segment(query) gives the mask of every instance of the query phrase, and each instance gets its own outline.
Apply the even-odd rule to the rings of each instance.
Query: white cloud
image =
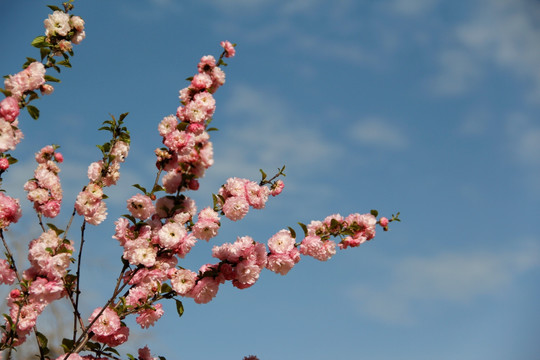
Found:
[[[540,248],[536,242],[525,242],[511,250],[497,252],[493,251],[471,252],[449,252],[437,254],[429,257],[413,257],[405,258],[396,262],[387,262],[391,268],[390,279],[386,284],[378,285],[356,285],[350,291],[351,297],[362,315],[387,323],[396,324],[405,324],[414,323],[419,307],[423,305],[444,302],[459,304],[466,304],[476,300],[482,296],[495,294],[503,292],[523,273],[533,268],[540,266]]]
[[[513,153],[518,162],[530,168],[540,166],[540,125],[537,123],[533,123],[529,118],[522,114],[514,113],[508,117],[507,124],[508,147]]]
[[[454,43],[443,48],[440,57],[441,72],[435,86],[443,93],[461,93],[467,91],[482,71],[492,65],[499,67],[519,78],[530,82],[533,88],[530,98],[540,101],[540,50],[540,29],[537,25],[540,20],[540,7],[537,3],[525,0],[477,0],[476,9],[468,19],[453,29]],[[467,78],[472,75],[472,79]]]
[[[440,68],[440,72],[431,82],[432,87],[440,94],[449,95],[460,94],[471,88],[471,87],[481,76],[482,72],[476,58],[472,56],[469,52],[455,49],[445,50],[437,56]]]
[[[407,147],[409,143],[408,139],[401,129],[383,118],[373,117],[369,117],[356,122],[350,129],[350,136],[364,145],[381,147],[388,149],[403,149]]]
[[[423,14],[428,11],[432,9],[436,4],[439,0],[395,0],[389,4],[389,5],[392,10],[401,15],[411,16]]]

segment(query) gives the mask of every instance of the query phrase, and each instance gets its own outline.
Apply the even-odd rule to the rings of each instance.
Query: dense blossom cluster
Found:
[[[219,261],[201,266],[196,273],[178,264],[191,250],[198,240],[209,241],[217,236],[223,216],[232,221],[242,220],[251,209],[264,209],[270,196],[277,196],[284,190],[283,168],[268,181],[264,172],[260,182],[234,177],[228,179],[213,197],[214,204],[198,211],[195,202],[184,192],[199,189],[199,180],[214,162],[208,126],[217,107],[213,95],[225,82],[224,59],[235,56],[235,45],[227,41],[222,41],[223,52],[217,61],[212,55],[202,56],[197,66],[197,73],[189,79],[190,84],[179,92],[180,104],[175,114],[164,117],[157,127],[164,147],[156,149],[158,175],[151,191],[135,184],[142,192],[127,199],[128,214],[116,220],[114,236],[122,248],[122,268],[113,294],[104,306],[97,307],[85,323],[78,311],[80,267],[76,274],[70,273],[69,265],[73,262],[74,243],[66,238],[71,221],[64,231],[50,224],[47,231],[41,223],[41,215],[52,218],[59,214],[62,201],[62,190],[58,176],[63,158],[54,145],[45,146],[34,156],[38,164],[33,177],[25,183],[24,188],[38,215],[43,230],[40,236],[30,242],[28,252],[29,268],[19,274],[2,232],[21,218],[20,202],[0,191],[0,237],[6,248],[7,260],[0,259],[0,284],[19,284],[8,295],[9,315],[5,315],[0,350],[10,349],[23,343],[29,333],[35,329],[42,360],[49,350],[35,327],[37,318],[49,303],[64,297],[71,300],[76,320],[72,340],[65,342],[66,353],[55,360],[92,360],[117,359],[115,347],[127,342],[130,331],[124,320],[128,315],[136,315],[135,321],[142,328],[152,327],[164,314],[162,299],[175,299],[179,315],[183,314],[183,304],[177,297],[191,298],[198,304],[209,303],[217,294],[220,286],[229,280],[235,288],[245,289],[255,285],[263,268],[285,276],[301,259],[302,255],[325,261],[331,258],[338,248],[356,247],[374,237],[377,223],[387,231],[389,222],[398,219],[376,218],[377,214],[352,214],[345,217],[335,214],[303,226],[304,236],[300,241],[292,228],[277,231],[265,245],[249,236],[238,237],[235,242],[212,246],[212,256]],[[49,67],[69,66],[69,55],[73,55],[72,44],[79,44],[85,37],[84,22],[80,17],[68,14],[73,7],[71,1],[63,3],[65,11],[50,5],[54,12],[44,21],[45,35],[35,39],[32,44],[39,49],[43,63],[30,58],[21,72],[7,77],[4,83],[6,98],[0,102],[0,176],[16,161],[6,151],[13,150],[23,137],[18,125],[19,109],[26,107],[32,117],[37,118],[40,112],[28,103],[38,97],[36,90],[49,95],[54,89],[45,82],[58,80],[44,74]],[[113,140],[99,147],[104,157],[88,166],[88,183],[77,196],[73,212],[84,217],[80,248],[82,253],[85,224],[99,225],[108,215],[103,189],[116,184],[120,176],[119,169],[129,153],[130,143],[129,132],[121,125],[127,113],[106,122],[100,130],[109,130]],[[146,346],[138,350],[138,360],[157,360]],[[95,354],[80,355],[81,350]],[[58,56],[64,57],[64,61],[56,62]],[[164,190],[164,197],[155,195]],[[251,355],[245,359],[258,359]]]
[[[84,216],[86,222],[95,225],[99,224],[106,219],[107,213],[107,208],[104,199],[103,187],[111,186],[116,184],[120,176],[120,164],[125,161],[129,151],[129,144],[123,141],[116,141],[110,152],[113,161],[101,160],[93,163],[89,166],[87,175],[90,181],[88,185],[78,194],[75,205],[75,209],[79,215]]]
[[[34,178],[25,183],[24,188],[28,193],[27,197],[33,204],[34,208],[38,214],[41,214],[46,217],[53,218],[59,214],[62,200],[62,190],[58,174],[60,170],[54,161],[60,163],[64,160],[61,153],[55,151],[55,147],[50,145],[41,149],[35,156],[38,166],[34,172]]]
[[[32,330],[38,317],[49,303],[59,299],[67,294],[63,281],[70,263],[72,254],[74,249],[71,241],[63,239],[53,230],[48,230],[30,242],[28,256],[31,266],[23,274],[23,279],[19,289],[12,290],[8,297],[8,305],[10,309],[10,316],[16,325],[14,330],[16,334],[15,344],[21,344]],[[3,339],[4,343],[7,338],[7,332]]]

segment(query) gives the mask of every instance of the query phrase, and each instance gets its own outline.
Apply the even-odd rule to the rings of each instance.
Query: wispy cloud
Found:
[[[435,6],[438,0],[395,0],[389,3],[389,8],[399,14],[409,16],[421,15],[430,10]]]
[[[540,20],[540,6],[535,2],[523,0],[476,0],[475,9],[468,18],[454,28],[452,43],[444,47],[440,56],[440,73],[435,80],[435,88],[446,94],[454,94],[466,92],[480,75],[492,66],[496,66],[521,79],[530,82],[533,89],[530,98],[540,102],[540,46],[540,29],[537,25]]]
[[[520,275],[529,270],[540,266],[540,248],[536,242],[525,242],[511,250],[497,252],[493,251],[469,252],[447,252],[424,257],[412,257],[404,258],[395,262],[388,262],[391,266],[389,282],[379,285],[357,285],[351,288],[350,295],[354,302],[359,305],[358,309],[362,316],[370,317],[381,322],[393,324],[412,324],[419,317],[417,304],[449,303],[466,304],[476,300],[482,296],[499,293],[512,284]]]
[[[509,140],[509,147],[513,152],[517,160],[522,164],[528,166],[535,166],[540,165],[540,125],[537,123],[533,123],[526,115],[515,113],[510,115],[507,121],[507,132]]]
[[[383,118],[377,117],[368,117],[358,121],[352,125],[349,133],[351,137],[364,145],[371,146],[393,150],[404,149],[409,145],[409,140],[402,130],[396,125]]]

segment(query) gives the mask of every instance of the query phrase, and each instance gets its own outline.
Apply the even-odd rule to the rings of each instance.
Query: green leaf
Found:
[[[173,290],[170,285],[169,285],[166,283],[162,283],[161,286],[161,292],[163,293],[167,293],[173,291]]]
[[[70,68],[72,67],[68,59],[61,61],[56,64],[60,65]]]
[[[62,11],[59,7],[52,5],[47,5],[47,7],[48,7],[53,11]]]
[[[177,312],[180,318],[183,315],[184,311],[183,305],[181,301],[175,299],[176,303],[176,306]]]
[[[36,335],[38,338],[39,342],[39,346],[42,348],[47,348],[48,342],[48,340],[46,336],[41,333],[37,331],[36,330]]]
[[[64,350],[65,353],[67,353],[71,350],[72,350],[74,345],[74,341],[70,339],[64,338],[62,341],[61,345]]]
[[[60,80],[54,77],[49,75],[45,75],[45,77],[44,77],[46,81],[60,83],[58,82],[62,82]]]
[[[288,226],[289,232],[290,230],[291,235],[295,240],[296,238],[296,233],[293,228],[289,227]]]
[[[37,48],[41,48],[47,46],[48,44],[46,41],[46,37],[44,36],[37,36],[31,43],[31,45]]]
[[[129,360],[137,360],[134,356],[128,353],[129,354],[126,354]]]
[[[267,178],[267,174],[261,169],[258,170],[261,172],[262,176],[262,181],[263,181]]]
[[[57,236],[61,235],[64,231],[65,230],[62,230],[57,227],[53,224],[52,223],[48,223],[46,224],[48,228],[54,231],[57,235]]]
[[[153,193],[161,191],[164,191],[165,189],[161,186],[156,184],[152,190],[152,194]]]
[[[145,194],[147,194],[147,192],[146,188],[145,188],[138,184],[133,184],[132,186],[140,190]]]
[[[303,231],[305,236],[307,236],[308,232],[307,226],[305,224],[298,222],[299,226],[301,227]]]
[[[103,349],[103,351],[110,352],[111,352],[119,356],[120,355],[119,352],[115,349],[111,347],[105,347],[107,348]]]
[[[210,127],[212,128],[209,128],[205,131],[209,132],[214,131],[218,131],[218,128],[214,127]]]
[[[40,48],[40,52],[41,60],[43,61],[51,52],[51,50],[47,47],[42,47]]]
[[[39,117],[39,113],[40,115],[39,109],[34,106],[30,105],[27,105],[27,110],[31,117],[35,120],[37,120]]]
[[[378,215],[378,211],[377,210],[373,210],[373,208],[370,212],[373,216],[377,217]]]
[[[130,113],[128,112],[121,114],[118,121],[120,123],[122,123],[125,118]]]

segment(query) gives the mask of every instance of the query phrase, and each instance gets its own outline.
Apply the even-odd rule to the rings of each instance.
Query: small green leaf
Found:
[[[298,222],[299,226],[301,227],[303,231],[305,236],[309,235],[308,234],[308,230],[306,225],[302,223]]]
[[[267,176],[267,174],[261,169],[258,170],[261,172],[262,176],[262,181],[266,180]]]
[[[47,8],[48,6],[51,10],[56,11],[62,11],[59,7],[52,5],[47,5]]]
[[[46,37],[44,36],[37,36],[31,43],[31,45],[37,48],[41,48],[47,46],[48,44],[46,41]]]
[[[46,81],[53,82],[57,82],[57,83],[61,82],[60,80],[54,77],[49,75],[45,75],[45,77],[44,77]]]
[[[294,229],[290,227],[288,227],[289,231],[290,231],[291,235],[295,240],[296,238],[296,233]]]
[[[62,234],[65,231],[63,230],[62,230],[57,227],[54,224],[50,223],[46,223],[47,227],[49,227],[49,229],[53,230],[58,236]]]
[[[127,356],[129,360],[137,360],[134,356],[128,353]]]
[[[173,291],[173,290],[170,285],[169,285],[166,283],[162,283],[161,286],[161,292],[163,293],[167,293]]]
[[[176,303],[176,306],[177,312],[180,318],[183,315],[184,311],[183,305],[181,301],[175,299]]]
[[[35,120],[37,120],[39,117],[39,113],[40,115],[39,109],[34,106],[30,105],[27,105],[27,110],[31,117]]]
[[[370,212],[373,216],[377,217],[378,215],[378,211],[376,210],[371,210]]]
[[[64,338],[62,341],[61,345],[64,350],[65,353],[67,353],[73,349],[74,341],[70,339]]]
[[[140,190],[145,194],[147,194],[147,192],[146,188],[145,188],[138,184],[133,184],[132,186]]]
[[[214,127],[210,127],[212,128],[209,128],[205,131],[209,132],[214,131],[218,131],[218,128]]]

